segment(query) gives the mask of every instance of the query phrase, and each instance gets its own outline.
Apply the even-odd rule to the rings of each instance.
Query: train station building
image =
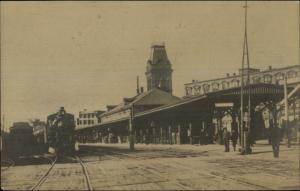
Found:
[[[168,58],[165,45],[161,44],[151,46],[151,55],[146,67],[147,91],[145,92],[138,85],[136,95],[128,98],[124,98],[120,104],[107,106],[107,111],[99,115],[100,123],[87,126],[83,128],[77,128],[78,141],[84,143],[91,142],[114,143],[127,143],[132,135],[135,143],[168,144],[201,144],[222,143],[221,133],[223,126],[228,124],[236,126],[240,132],[241,125],[240,112],[241,85],[240,80],[245,71],[240,70],[238,75],[231,75],[227,74],[224,78],[202,81],[195,81],[185,84],[186,95],[181,98],[172,95],[172,65]],[[293,115],[293,121],[299,121],[299,103],[300,65],[273,69],[271,67],[265,71],[261,71],[257,69],[250,69],[251,76],[249,85],[245,87],[243,92],[251,96],[251,108],[249,109],[251,118],[251,122],[248,128],[255,139],[266,138],[265,128],[267,128],[265,124],[266,118],[263,114],[267,112],[280,117],[284,115],[282,111],[277,109],[279,104],[284,97],[284,79],[287,78],[287,89],[293,99],[289,103],[289,115]]]

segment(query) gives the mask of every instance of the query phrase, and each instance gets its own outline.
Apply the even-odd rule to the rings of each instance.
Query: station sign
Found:
[[[233,103],[231,102],[227,103],[215,103],[215,107],[233,107]]]

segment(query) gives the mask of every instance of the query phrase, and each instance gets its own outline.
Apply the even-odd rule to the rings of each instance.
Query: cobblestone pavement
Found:
[[[273,158],[273,154],[270,146],[263,141],[256,144],[253,148],[253,154],[249,155],[241,155],[237,152],[232,151],[228,153],[223,152],[223,146],[217,145],[143,145],[139,144],[135,145],[136,150],[133,152],[128,151],[128,145],[122,144],[110,144],[106,145],[98,144],[81,145],[81,150],[78,154],[86,166],[89,174],[92,187],[96,190],[164,190],[221,189],[237,189],[241,190],[266,189],[300,189],[299,176],[299,144],[292,145],[292,148],[288,148],[284,145],[281,146],[280,157],[277,159]],[[11,189],[29,189],[45,171],[48,165],[28,165],[26,166],[15,166],[2,171],[1,176],[1,182],[2,188]],[[47,190],[52,189],[85,189],[83,182],[81,172],[78,168],[78,164],[66,163],[61,165],[57,174],[57,182],[53,181],[53,188],[47,184]]]

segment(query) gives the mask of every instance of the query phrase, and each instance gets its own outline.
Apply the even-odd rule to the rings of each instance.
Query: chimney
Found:
[[[140,90],[141,93],[145,92],[144,91],[144,87],[142,86]]]
[[[269,66],[269,70],[272,70],[272,66]]]
[[[137,95],[140,94],[139,83],[139,76],[137,76],[137,90],[136,88],[137,92]]]
[[[230,77],[230,74],[228,73],[227,72],[226,77]]]

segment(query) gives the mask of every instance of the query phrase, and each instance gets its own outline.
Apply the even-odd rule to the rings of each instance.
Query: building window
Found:
[[[283,80],[284,78],[284,74],[282,73],[277,73],[275,76],[277,81],[278,80],[279,82],[279,80]]]
[[[288,78],[293,78],[297,77],[297,72],[292,70],[288,72],[287,75]]]
[[[82,118],[82,114],[79,114],[79,118]]]
[[[201,86],[194,86],[194,93],[197,95],[201,93]]]
[[[264,78],[264,83],[270,83],[268,84],[272,83],[272,75],[268,74],[269,75],[266,75],[262,78]]]
[[[98,123],[101,123],[101,118],[98,118]]]
[[[229,88],[229,82],[223,81],[222,84],[222,89],[226,89]]]
[[[219,90],[219,84],[217,83],[213,83],[212,86],[212,90],[215,91]]]
[[[261,78],[259,77],[254,77],[253,79],[253,83],[256,84],[260,83],[261,82]]]
[[[210,90],[210,85],[208,84],[204,84],[203,87],[204,93],[208,93]]]
[[[235,79],[234,78],[231,82],[231,86],[234,87],[238,87],[239,85],[239,80]]]
[[[86,120],[83,120],[83,124],[86,125]]]
[[[192,95],[192,90],[194,89],[191,87],[186,87],[186,95]]]

